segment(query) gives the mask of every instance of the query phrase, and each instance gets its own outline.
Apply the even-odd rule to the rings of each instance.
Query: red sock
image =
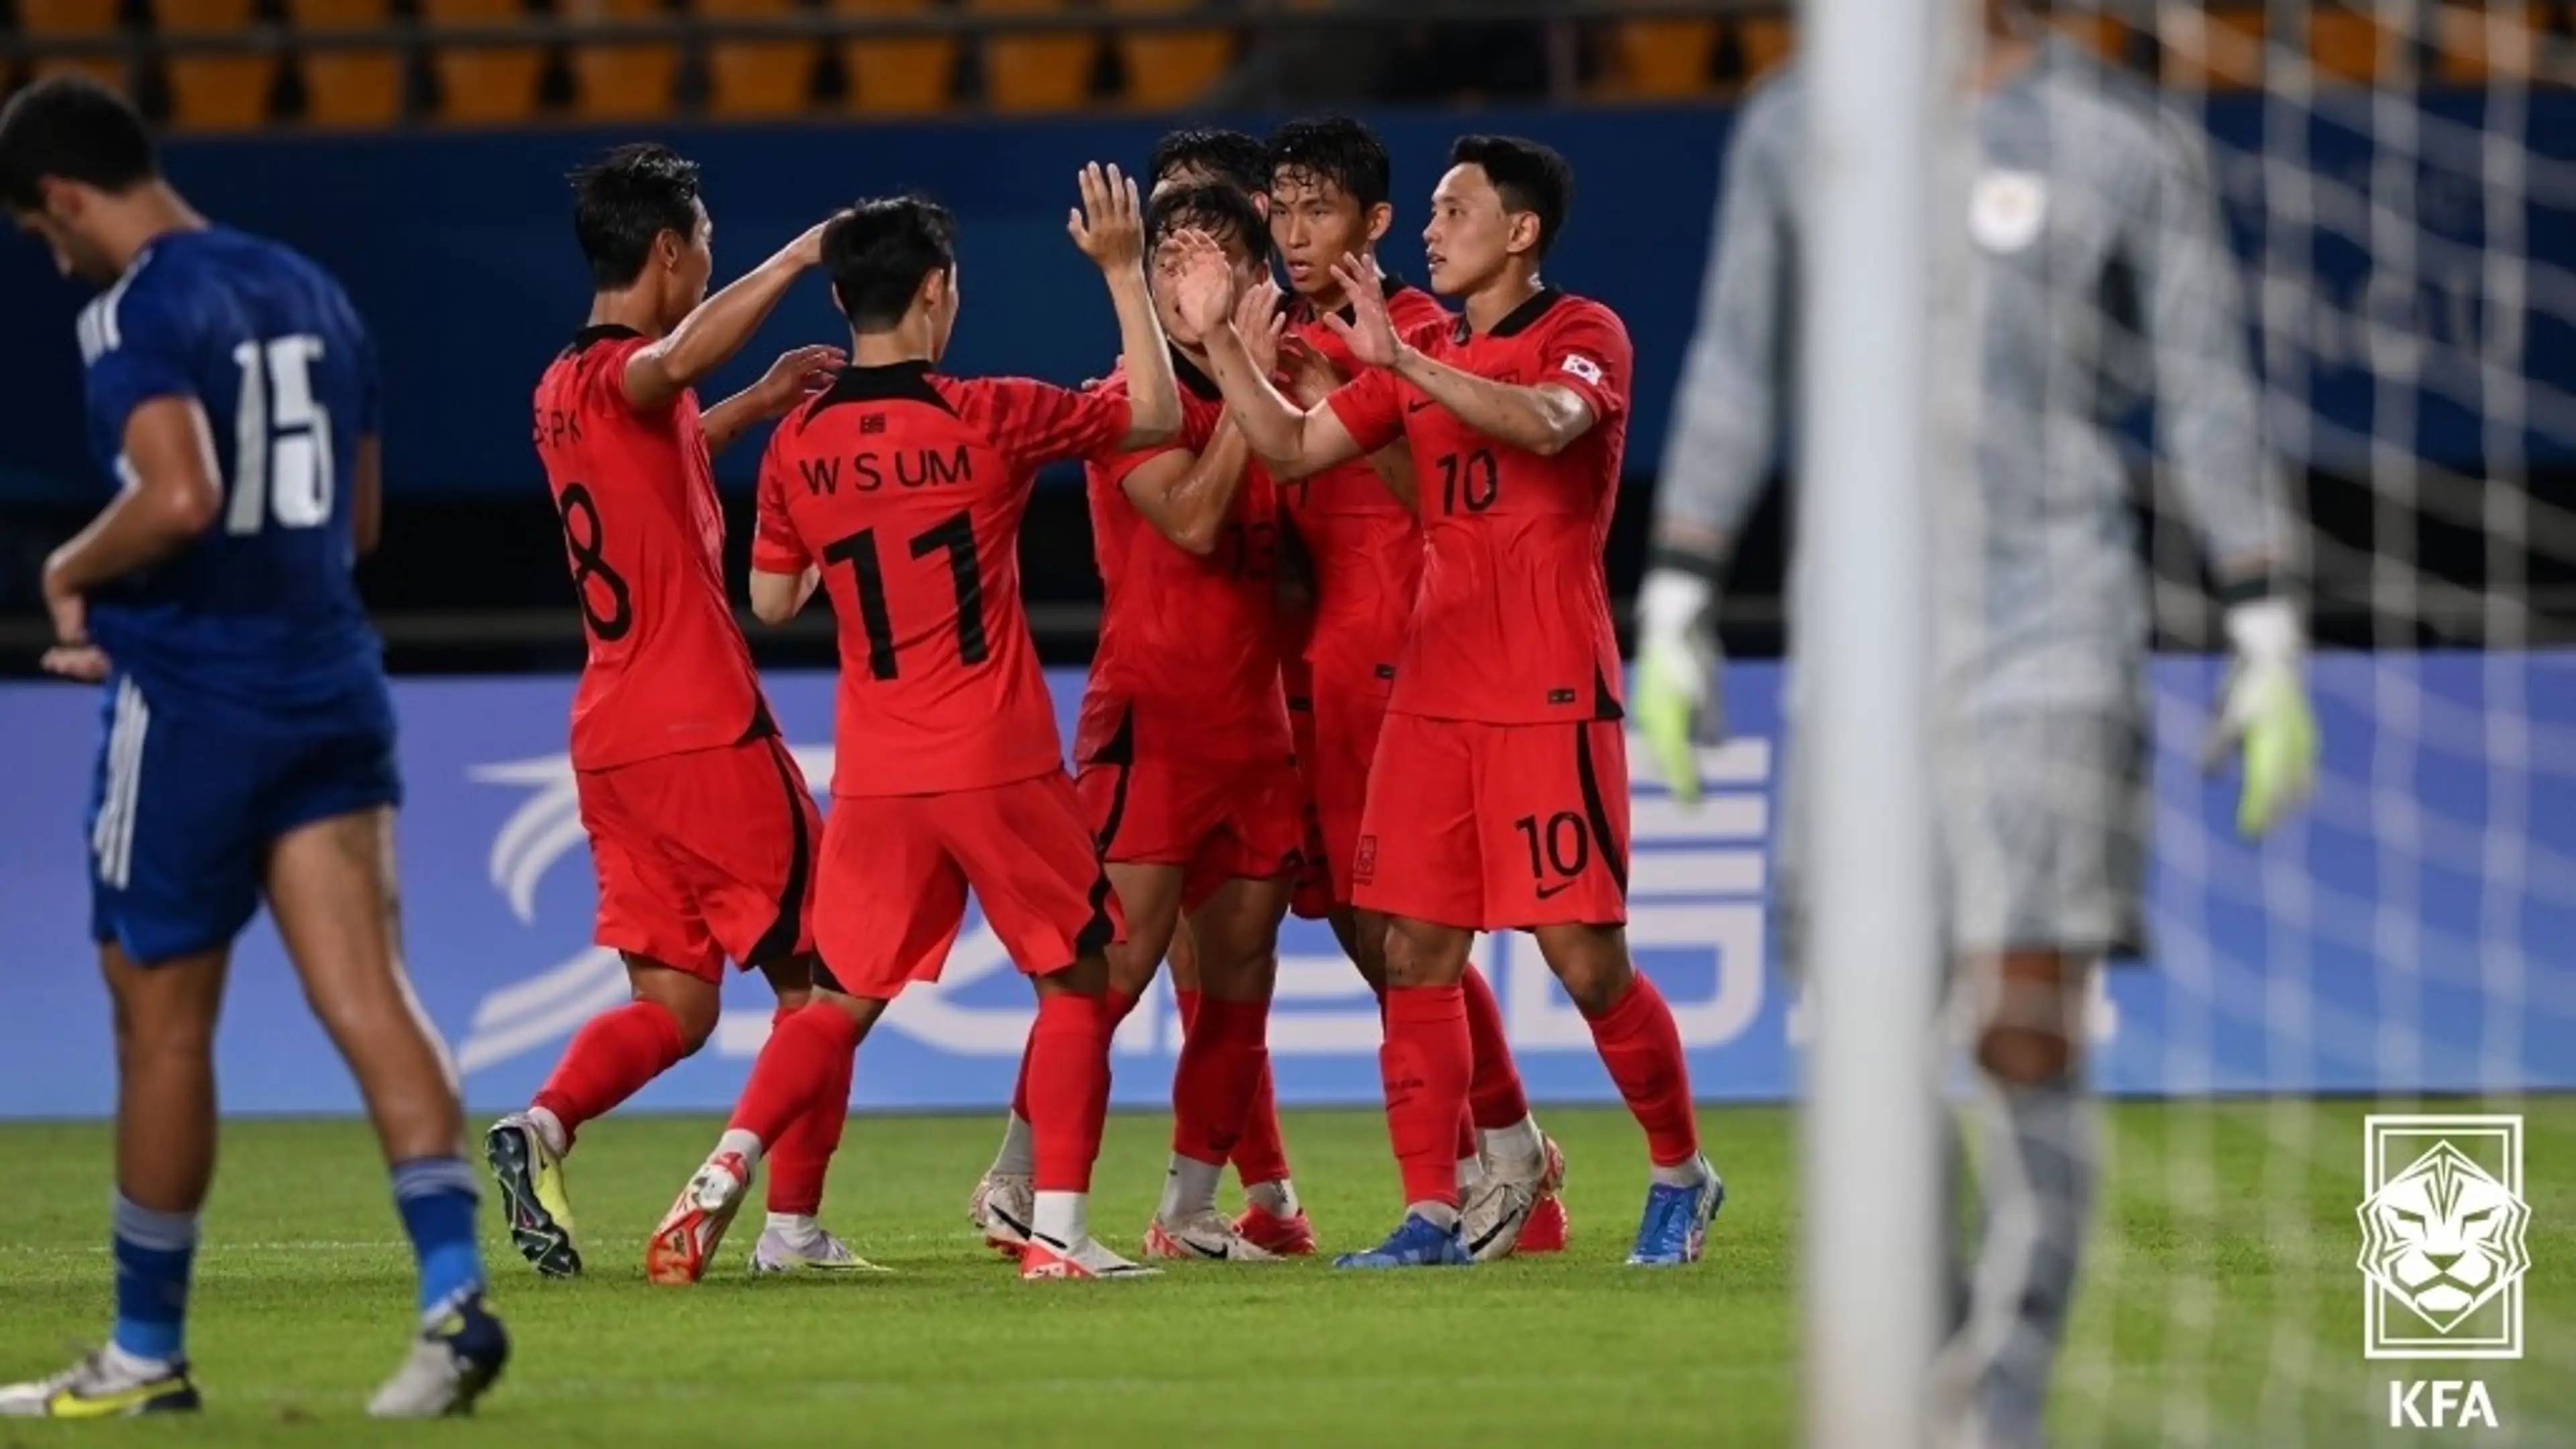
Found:
[[[1601,1059],[1630,1110],[1647,1135],[1652,1159],[1657,1166],[1676,1166],[1697,1157],[1699,1144],[1685,1057],[1672,1012],[1650,979],[1639,973],[1631,989],[1606,1012],[1588,1021]]]
[[[568,1144],[580,1124],[606,1113],[686,1055],[680,1024],[669,1010],[656,1002],[638,1000],[593,1017],[577,1031],[545,1083],[532,1100],[532,1105],[545,1108],[563,1124]]]
[[[757,1058],[727,1128],[756,1134],[766,1153],[784,1144],[791,1125],[827,1098],[835,1081],[846,1085],[850,1061],[860,1039],[859,1025],[845,1012],[829,1002],[815,1002],[786,1015],[775,1027]]]
[[[1231,1159],[1244,1186],[1284,1181],[1291,1175],[1276,1103],[1274,1083],[1265,1042],[1258,1077]]]
[[[1463,979],[1468,1027],[1474,1051],[1474,1071],[1470,1100],[1474,1126],[1495,1130],[1514,1125],[1529,1116],[1529,1108],[1506,1033],[1498,1000],[1486,978],[1471,964]]]
[[[1105,989],[1103,998],[1108,1016],[1108,1028],[1112,1035],[1136,1007],[1142,997],[1110,987]],[[1014,1089],[1011,1111],[1023,1121],[1031,1121],[1029,1110],[1029,1052],[1025,1045]],[[1184,1005],[1183,1010],[1185,1030],[1195,997],[1193,992],[1191,1002]],[[1035,1040],[1035,1025],[1033,1021],[1030,1042]]]
[[[1058,993],[1041,998],[1027,1053],[1035,1163],[1034,1190],[1087,1192],[1103,1131],[1110,1080],[1108,1053],[1115,1002],[1099,996]]]
[[[1173,1084],[1174,1126],[1173,1151],[1201,1162],[1222,1165],[1242,1136],[1244,1121],[1269,1060],[1266,1045],[1267,1001],[1239,1002],[1209,997],[1196,1005],[1196,1026],[1185,1038]]]
[[[1177,1009],[1185,1034],[1195,1027],[1201,1003],[1201,994],[1198,990],[1175,987],[1174,992]]]
[[[771,1171],[767,1191],[767,1210],[772,1213],[811,1216],[819,1211],[829,1166],[842,1137],[848,1114],[848,1101],[854,1069],[854,1054],[841,1058],[834,1079],[806,1112],[790,1122],[780,1141],[767,1153]],[[792,1012],[783,1006],[773,1014],[773,1034]]]
[[[1459,1203],[1457,1135],[1466,1122],[1472,1051],[1460,986],[1394,988],[1387,993],[1387,1033],[1380,1055],[1390,1132],[1407,1202],[1441,1202],[1454,1207]]]

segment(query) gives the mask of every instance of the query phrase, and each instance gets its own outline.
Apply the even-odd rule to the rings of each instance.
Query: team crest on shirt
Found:
[[[1581,378],[1586,382],[1597,386],[1601,384],[1604,374],[1603,370],[1597,362],[1580,354],[1570,354],[1562,360],[1561,369]]]
[[[1359,838],[1353,852],[1352,863],[1352,872],[1354,883],[1371,883],[1374,876],[1374,865],[1377,843],[1374,834],[1363,834]]]
[[[1970,232],[1979,245],[1997,254],[2012,254],[2026,249],[2039,237],[2047,215],[2048,195],[2045,181],[2039,174],[2017,171],[1993,171],[1980,176],[1973,187],[1969,217]]]

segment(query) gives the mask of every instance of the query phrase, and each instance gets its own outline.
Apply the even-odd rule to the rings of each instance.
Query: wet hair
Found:
[[[1391,185],[1391,163],[1383,143],[1368,127],[1348,117],[1332,116],[1287,122],[1270,139],[1268,175],[1273,186],[1285,175],[1288,179],[1315,184],[1329,184],[1356,200],[1364,212],[1389,200]]]
[[[927,273],[954,269],[956,228],[953,215],[941,204],[916,193],[859,201],[827,226],[822,239],[822,264],[831,281],[834,295],[854,328],[860,332],[888,331],[900,323]]]
[[[1269,182],[1268,153],[1262,142],[1246,133],[1223,128],[1195,127],[1167,132],[1151,151],[1146,187],[1148,191],[1176,170],[1203,170],[1246,192],[1267,191]]]

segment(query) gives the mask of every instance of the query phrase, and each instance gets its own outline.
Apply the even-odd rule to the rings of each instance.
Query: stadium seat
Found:
[[[1089,95],[1092,72],[1102,48],[1097,33],[1076,31],[1043,34],[996,37],[983,41],[982,58],[985,102],[995,110],[1020,112],[1070,110],[1082,107]],[[1071,9],[1065,0],[965,0],[969,9],[986,14],[1052,13]]]
[[[170,125],[183,130],[248,128],[264,122],[280,64],[275,54],[245,53],[171,54],[165,65],[171,100]],[[153,0],[151,7],[155,28],[175,36],[218,34],[247,30],[254,21],[253,0]]]
[[[2391,69],[2401,37],[2372,15],[2348,11],[2317,9],[2307,17],[2310,58],[2319,81],[2370,83],[2381,80]]]
[[[810,106],[813,77],[821,51],[819,42],[804,39],[713,41],[707,47],[709,90],[707,105],[711,114],[728,117],[773,117],[801,113]],[[793,0],[698,0],[697,13],[710,19],[782,17],[794,13]]]
[[[575,84],[574,113],[592,120],[630,120],[662,117],[670,113],[680,56],[675,43],[581,43],[571,57]],[[564,13],[581,22],[655,19],[665,13],[661,0],[565,0]]]
[[[537,111],[544,59],[542,48],[535,46],[484,47],[437,46],[431,62],[440,91],[439,114],[442,120],[468,124],[505,124],[529,120]],[[523,23],[527,15],[520,0],[421,0],[422,21],[434,32],[439,28],[503,28]]]
[[[1124,76],[1123,100],[1129,105],[1149,109],[1175,109],[1197,101],[1224,76],[1235,58],[1235,35],[1226,29],[1119,30],[1116,43]],[[1159,14],[1205,9],[1202,0],[1106,0],[1112,13]]]
[[[1787,59],[1794,45],[1794,31],[1790,21],[1782,17],[1748,17],[1737,22],[1735,34],[1742,67],[1741,81],[1750,84]]]
[[[326,127],[380,127],[392,124],[402,116],[405,100],[402,56],[393,49],[335,49],[305,51],[299,65],[305,96],[304,118],[308,124]],[[287,18],[298,31],[315,33],[390,25],[392,19],[389,0],[286,0]]]
[[[30,36],[54,37],[108,35],[117,29],[118,0],[17,0],[18,25]],[[129,89],[125,61],[121,56],[70,57],[57,55],[33,62],[28,79],[66,72],[84,73],[121,89]]]
[[[2264,15],[2259,9],[2238,8],[2207,12],[2197,0],[2166,0],[2158,12],[2158,35],[2163,47],[2161,77],[2166,84],[2191,89],[2235,90],[2263,84]]]
[[[2114,14],[2060,12],[2051,17],[2051,25],[2079,48],[2104,61],[2116,64],[2124,61],[2133,31]]]
[[[2539,37],[2547,30],[2549,15],[2546,3],[2531,3],[2517,16],[2509,4],[2497,3],[2492,6],[2445,4],[2435,13],[2435,78],[2446,84],[2481,85],[2499,77],[2530,78],[2535,72]]]
[[[1659,98],[1703,95],[1710,89],[1719,33],[1716,20],[1634,19],[1615,23],[1612,32],[1611,92],[1621,96]]]
[[[932,37],[893,39],[855,39],[842,42],[841,57],[848,84],[848,104],[853,110],[873,114],[921,114],[947,107],[960,46],[954,38]],[[890,15],[919,13],[931,9],[931,0],[832,0],[834,10],[846,15]]]

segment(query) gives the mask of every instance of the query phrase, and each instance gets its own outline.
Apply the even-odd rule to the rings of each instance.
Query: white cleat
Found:
[[[987,1246],[1007,1257],[1018,1258],[1030,1240],[1034,1209],[1033,1179],[1027,1175],[987,1173],[978,1183],[969,1198],[968,1217],[982,1233]]]
[[[1461,1207],[1462,1236],[1472,1257],[1479,1262],[1494,1262],[1509,1256],[1519,1247],[1524,1232],[1542,1200],[1561,1186],[1564,1174],[1563,1159],[1552,1140],[1544,1140],[1543,1151],[1533,1159],[1518,1160],[1487,1154],[1485,1177],[1467,1192]]]
[[[1224,1218],[1212,1209],[1175,1221],[1157,1216],[1150,1224],[1142,1243],[1146,1258],[1193,1261],[1276,1262],[1280,1257],[1245,1238]]]
[[[1129,1261],[1088,1235],[1067,1246],[1033,1233],[1020,1253],[1020,1273],[1023,1280],[1052,1279],[1128,1279],[1160,1276],[1161,1270]]]
[[[404,1362],[370,1400],[366,1410],[371,1417],[389,1419],[426,1419],[471,1413],[476,1401],[499,1377],[510,1355],[508,1335],[475,1291],[462,1295],[432,1315],[415,1338]]]
[[[699,1282],[748,1192],[753,1171],[742,1153],[718,1152],[693,1175],[648,1241],[645,1263],[648,1281],[669,1286]]]
[[[756,1276],[808,1272],[838,1275],[888,1272],[892,1271],[858,1255],[832,1233],[818,1229],[810,1238],[798,1239],[777,1228],[765,1228],[750,1255],[750,1269]]]

